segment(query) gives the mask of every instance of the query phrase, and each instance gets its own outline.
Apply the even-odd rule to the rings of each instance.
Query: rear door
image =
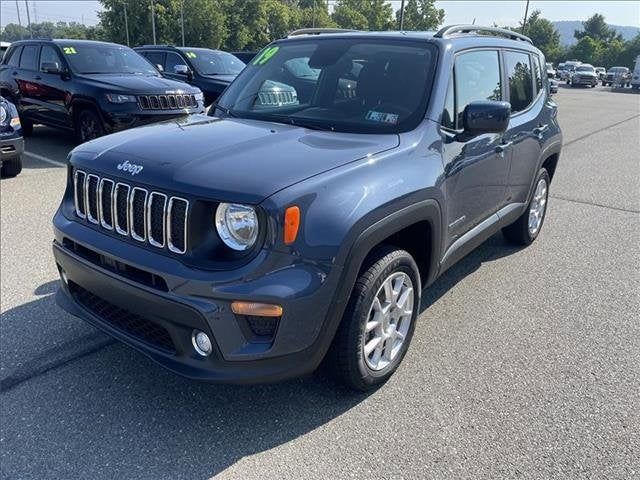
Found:
[[[157,68],[162,71],[164,71],[165,56],[165,52],[160,50],[148,50],[140,52],[145,58]]]
[[[538,55],[523,51],[503,50],[503,59],[508,98],[511,105],[511,116],[509,126],[504,136],[505,140],[510,147],[509,159],[510,163],[509,186],[507,198],[508,203],[526,203],[531,184],[535,175],[541,153],[541,146],[546,135],[549,131],[549,125],[545,123],[545,116],[543,111],[546,99],[546,94],[539,71],[540,67],[540,60]]]
[[[483,49],[462,52],[456,55],[453,78],[450,84],[442,122],[444,136],[443,155],[445,163],[445,184],[447,199],[447,221],[449,236],[449,244],[500,209],[505,203],[508,175],[508,157],[504,148],[502,134],[485,134],[474,137],[466,141],[459,141],[457,135],[463,131],[463,115],[466,106],[473,101],[486,100],[502,100],[504,95],[503,83],[500,68],[500,55],[498,49]]]
[[[36,78],[38,73],[38,60],[40,48],[40,44],[26,44],[23,47],[18,66],[12,73],[16,81],[19,92],[20,100],[21,114],[26,118],[37,120],[38,116],[38,103],[37,98],[41,88]]]

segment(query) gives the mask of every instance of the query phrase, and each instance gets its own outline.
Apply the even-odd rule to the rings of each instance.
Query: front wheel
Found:
[[[97,113],[89,109],[84,109],[77,116],[75,128],[76,139],[79,143],[83,143],[92,140],[105,134],[103,123]]]
[[[502,229],[502,232],[506,239],[512,243],[526,246],[532,243],[538,236],[543,225],[547,209],[548,195],[550,182],[550,178],[546,169],[542,168],[537,175],[533,194],[525,212],[513,223]]]
[[[390,247],[384,247],[370,255],[354,286],[348,305],[332,346],[332,365],[337,375],[351,388],[362,391],[370,390],[387,381],[402,361],[411,341],[420,307],[421,287],[418,268],[413,258],[408,252]]]

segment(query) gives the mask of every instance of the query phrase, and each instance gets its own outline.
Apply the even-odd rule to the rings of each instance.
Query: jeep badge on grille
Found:
[[[125,161],[117,165],[117,169],[126,172],[130,173],[133,176],[139,173],[143,170],[143,166],[133,164],[128,161]]]

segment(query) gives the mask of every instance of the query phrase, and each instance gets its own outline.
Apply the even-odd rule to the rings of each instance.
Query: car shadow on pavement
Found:
[[[164,370],[142,355],[92,329],[87,330],[85,324],[57,309],[54,300],[57,282],[47,282],[34,291],[40,298],[4,312],[3,325],[13,322],[29,322],[37,312],[51,312],[44,325],[51,333],[43,332],[47,345],[36,351],[11,372],[4,371],[1,385],[2,401],[3,473],[16,478],[38,477],[57,478],[184,478],[205,479],[224,471],[245,457],[267,451],[324,426],[376,394],[353,393],[335,382],[322,370],[311,376],[278,384],[250,386],[217,385],[191,381]],[[456,284],[483,264],[516,251],[496,235],[454,267],[424,292],[422,308],[426,309]],[[59,333],[56,339],[55,323],[65,324],[66,337]]]

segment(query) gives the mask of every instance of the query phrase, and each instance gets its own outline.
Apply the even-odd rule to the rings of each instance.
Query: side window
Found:
[[[158,65],[163,66],[165,62],[165,53],[160,51],[146,51],[142,52],[149,62],[153,64],[154,67],[157,67]]]
[[[187,65],[186,61],[179,55],[175,53],[171,52],[167,52],[166,57],[164,69],[166,73],[174,73],[174,65]]]
[[[443,114],[441,123],[443,127],[454,130],[456,128],[455,119],[454,87],[454,75],[452,75],[448,85]]]
[[[543,84],[541,66],[540,59],[537,54],[531,54],[531,61],[533,65],[534,74],[535,82],[535,88],[534,97],[542,90]]]
[[[455,86],[457,127],[462,128],[464,110],[469,103],[480,100],[502,100],[500,74],[500,64],[497,50],[484,50],[460,54],[455,59]]]
[[[12,50],[12,51],[9,57],[6,62],[8,66],[18,67],[20,59],[20,55],[23,48],[22,46],[19,46]]]
[[[61,64],[59,56],[55,48],[49,45],[43,45],[40,56],[40,71],[43,71],[43,63],[56,63],[60,66]]]
[[[513,113],[524,110],[529,107],[533,100],[533,81],[529,54],[511,51],[504,51],[505,62],[505,66],[508,78],[509,86],[511,109]]]
[[[28,45],[24,46],[20,61],[20,68],[30,70],[37,70],[37,66],[39,46],[37,45]]]

